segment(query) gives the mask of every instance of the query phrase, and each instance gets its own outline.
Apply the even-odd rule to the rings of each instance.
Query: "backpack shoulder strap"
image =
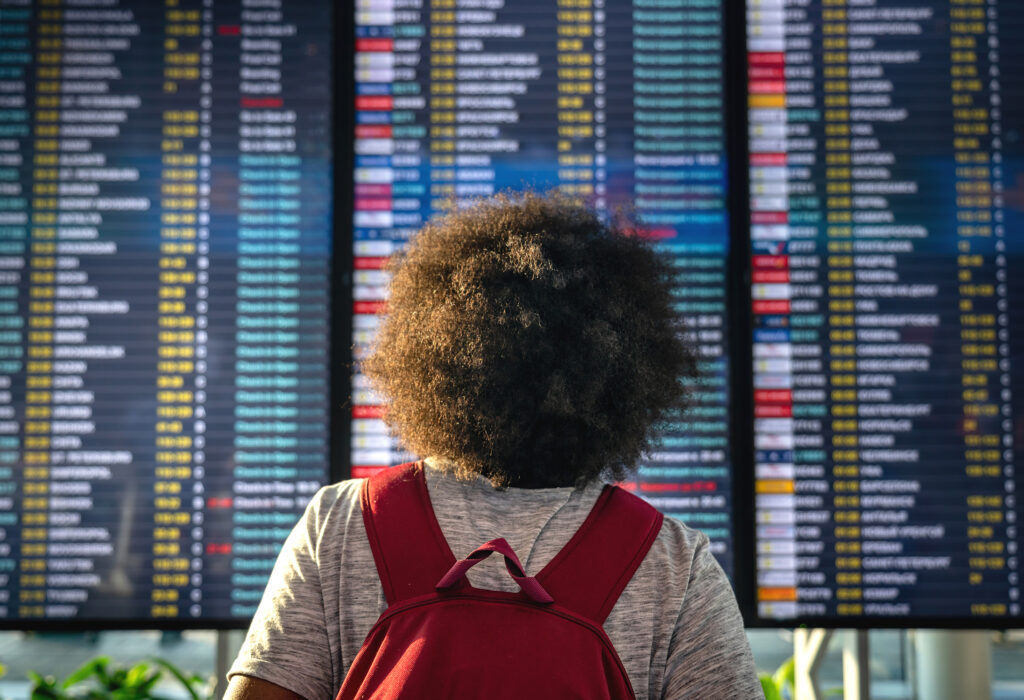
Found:
[[[366,532],[388,604],[392,605],[400,601],[434,592],[436,584],[448,571],[456,561],[441,530],[431,505],[424,475],[422,461],[386,469],[366,479],[361,490],[361,505]]]
[[[663,514],[638,497],[618,487],[607,485],[583,524],[566,545],[536,577],[557,604],[602,625],[649,550],[660,531],[663,520]]]

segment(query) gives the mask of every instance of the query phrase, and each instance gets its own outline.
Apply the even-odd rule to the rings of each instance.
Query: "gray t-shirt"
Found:
[[[371,627],[387,606],[364,527],[359,497],[362,480],[350,480],[320,489],[285,543],[242,648],[229,673],[260,678],[282,686],[310,700],[332,700]],[[730,585],[709,550],[707,536],[667,517],[654,544],[603,625],[623,663],[637,698],[763,698],[743,624]],[[440,527],[456,557],[464,557],[488,540],[504,536],[522,561],[528,575],[536,575],[580,527],[601,492],[604,483],[593,483],[584,488],[516,489],[495,490],[486,479],[462,480],[428,465],[426,483]],[[515,592],[518,588],[508,575],[500,557],[490,557],[470,570],[468,577],[474,587]]]

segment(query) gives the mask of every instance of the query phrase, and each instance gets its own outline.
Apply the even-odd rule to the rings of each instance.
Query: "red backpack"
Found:
[[[635,698],[627,673],[601,626],[660,531],[663,515],[633,494],[607,485],[580,529],[536,577],[527,577],[519,560],[503,538],[484,543],[466,559],[456,560],[443,536],[429,500],[421,462],[385,470],[365,481],[360,499],[365,526],[388,606],[367,636],[340,689],[337,700],[411,698],[570,699]],[[522,589],[514,594],[471,587],[464,573],[494,551],[503,556],[509,573]]]

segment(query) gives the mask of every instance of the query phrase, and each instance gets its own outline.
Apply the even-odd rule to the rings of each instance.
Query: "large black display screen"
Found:
[[[351,277],[352,307],[338,314],[355,347],[334,349],[338,368],[353,360],[349,463],[356,478],[411,458],[388,432],[358,364],[386,307],[386,260],[446,202],[512,188],[558,188],[610,213],[629,204],[643,234],[672,255],[678,270],[677,307],[701,362],[692,411],[668,425],[628,486],[671,515],[705,531],[757,624],[1005,626],[1021,622],[1018,446],[1024,438],[1021,315],[1013,310],[1024,289],[1024,142],[1024,9],[1009,0],[746,0],[357,0],[344,6],[336,53],[332,7],[304,0],[0,0],[0,628],[90,623],[194,627],[245,623],[255,609],[282,542],[313,492],[328,479],[331,277]],[[332,167],[335,98],[346,152],[343,204],[335,218]],[[751,491],[750,531],[732,532],[734,460]],[[726,54],[746,63],[746,90],[726,90]],[[727,213],[728,194],[749,177],[751,210]],[[352,268],[331,270],[334,218]],[[746,46],[724,44],[727,21],[746,22]],[[752,295],[730,296],[730,281],[749,266]],[[746,111],[748,133],[728,133],[729,109]],[[750,156],[742,171],[727,168],[726,150]],[[342,95],[332,95],[336,62],[349,84]]]
[[[694,387],[695,408],[673,421],[644,460],[632,488],[667,513],[707,532],[723,567],[732,572],[731,455],[729,446],[726,263],[729,247],[723,59],[723,11],[717,0],[697,2],[574,0],[415,1],[366,0],[355,5],[354,334],[357,356],[364,351],[386,306],[384,262],[450,198],[485,196],[503,188],[558,188],[608,212],[631,203],[643,233],[673,255],[678,271],[677,306],[700,357],[701,380]],[[400,450],[380,419],[381,404],[358,373],[354,376],[351,456],[353,476],[362,476],[412,457]]]
[[[906,626],[932,619],[986,626],[1020,623],[1021,480],[1016,470],[1021,434],[1021,315],[1022,133],[1024,118],[1022,6],[1008,0],[813,2],[794,5],[778,0],[748,1],[748,53],[755,440],[757,612],[762,621],[868,625],[886,619]]]
[[[159,625],[245,622],[253,614],[280,546],[313,492],[327,480],[327,381],[331,232],[331,10],[322,3],[293,0],[75,0],[0,0],[0,626],[28,627],[66,619]]]

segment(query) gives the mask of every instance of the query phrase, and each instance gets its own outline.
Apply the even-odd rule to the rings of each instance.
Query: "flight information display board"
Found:
[[[1020,625],[1020,478],[1016,471],[1021,436],[1021,319],[1021,212],[1024,207],[1021,139],[1024,105],[1021,41],[1024,7],[1008,0],[894,1],[823,0],[795,5],[779,0],[747,0],[748,48],[754,437],[756,450],[756,602],[758,619],[772,623],[918,625],[941,619],[952,625]]]
[[[386,307],[386,260],[449,199],[484,196],[505,188],[558,188],[605,211],[630,202],[645,233],[673,255],[678,271],[677,306],[700,358],[701,379],[694,387],[695,407],[661,435],[630,486],[668,514],[706,531],[723,566],[732,572],[731,481],[726,290],[728,235],[723,78],[723,18],[719,0],[515,0],[355,0],[354,323],[355,355],[364,352]],[[409,458],[383,426],[380,402],[357,372],[353,379],[352,476],[362,476]]]
[[[329,7],[306,0],[0,0],[0,627],[26,627],[102,621],[104,625],[193,626],[248,624],[282,543],[314,491],[328,479],[328,324],[331,248],[331,33]]]

